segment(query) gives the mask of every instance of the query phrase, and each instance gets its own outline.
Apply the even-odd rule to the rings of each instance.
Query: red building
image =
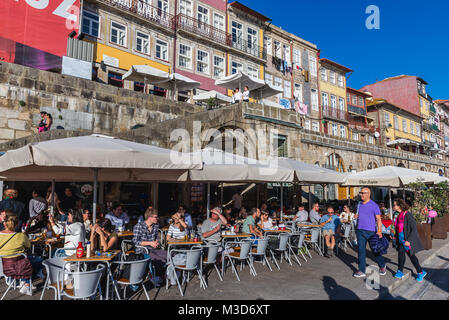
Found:
[[[375,132],[375,128],[373,124],[373,120],[367,117],[366,99],[372,96],[364,92],[348,87],[347,88],[347,106],[349,117],[349,121],[350,139],[374,144],[375,140],[374,134]]]

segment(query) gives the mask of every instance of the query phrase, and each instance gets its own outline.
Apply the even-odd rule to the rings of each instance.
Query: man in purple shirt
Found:
[[[370,199],[371,190],[367,187],[362,188],[360,193],[361,197],[361,202],[359,202],[357,209],[357,213],[355,217],[357,220],[357,228],[356,232],[358,248],[358,271],[355,272],[353,276],[358,278],[362,277],[366,277],[365,270],[366,272],[366,243],[370,237],[377,233],[380,239],[382,236],[382,232],[381,213],[378,205]],[[375,254],[373,253],[377,263],[378,262],[380,275],[386,275],[385,261],[382,255]]]

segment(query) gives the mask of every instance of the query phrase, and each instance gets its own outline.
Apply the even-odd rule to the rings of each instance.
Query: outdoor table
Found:
[[[180,239],[174,239],[167,241],[167,243],[168,247],[167,248],[167,255],[169,254],[170,248],[170,247],[175,246],[187,246],[200,245],[204,242],[200,239],[197,241]]]
[[[64,236],[61,236],[59,239],[55,238],[50,238],[42,239],[41,237],[31,240],[30,242],[32,246],[32,253],[34,256],[34,252],[35,246],[44,246],[48,247],[49,253],[49,257],[51,257],[52,244],[55,247],[60,246],[61,248],[64,244]]]
[[[78,264],[78,268],[79,270],[79,265],[81,262],[85,263],[92,262],[96,262],[105,263],[107,266],[107,271],[106,294],[106,300],[108,300],[109,296],[109,279],[113,279],[110,268],[110,261],[111,261],[117,257],[117,256],[120,252],[120,250],[112,250],[112,255],[108,257],[104,252],[101,256],[97,256],[93,252],[90,257],[86,257],[86,252],[82,258],[77,258],[76,254],[74,254],[64,259],[64,261],[71,262],[77,262]],[[117,294],[118,296],[118,290],[113,280],[113,284]]]
[[[120,231],[122,232],[118,232],[118,236],[119,238],[122,237],[126,237],[133,236],[133,231]]]
[[[263,229],[264,233],[264,235],[268,233],[290,233],[293,232],[289,229],[282,230],[276,229]]]

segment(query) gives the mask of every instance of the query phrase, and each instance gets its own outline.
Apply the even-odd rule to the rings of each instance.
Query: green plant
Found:
[[[58,117],[61,121],[63,119],[62,115],[59,115]]]
[[[207,102],[208,107],[215,107],[218,103],[217,99],[213,97],[212,97],[208,99]]]
[[[20,99],[19,104],[20,106],[24,107],[26,105],[25,101],[21,100]]]
[[[449,182],[442,182],[434,185],[428,186],[420,182],[412,183],[406,186],[408,188],[413,190],[414,194],[414,201],[410,209],[410,210],[415,217],[418,222],[424,221],[428,215],[424,211],[425,208],[435,210],[438,214],[439,217],[449,213]]]

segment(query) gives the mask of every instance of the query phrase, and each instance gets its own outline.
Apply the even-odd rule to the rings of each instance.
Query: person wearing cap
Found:
[[[209,219],[205,220],[202,224],[201,229],[203,240],[211,240],[219,242],[221,241],[221,232],[220,234],[221,225],[227,225],[227,220],[222,214],[222,210],[218,207],[214,207],[210,212],[211,214]]]

